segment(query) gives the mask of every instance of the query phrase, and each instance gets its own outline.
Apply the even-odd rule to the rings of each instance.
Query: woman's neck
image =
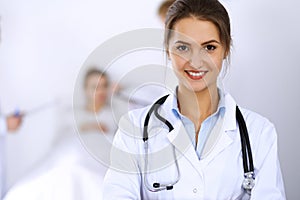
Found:
[[[196,130],[197,132],[200,128],[201,123],[209,116],[216,111],[218,106],[219,100],[219,96],[217,87],[216,85],[198,92],[191,91],[184,87],[178,87],[178,103],[180,110],[181,114],[182,114],[189,118],[195,125]]]

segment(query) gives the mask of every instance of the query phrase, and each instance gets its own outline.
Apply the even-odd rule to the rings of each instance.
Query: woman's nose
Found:
[[[201,49],[197,51],[192,53],[192,54],[189,61],[191,67],[193,67],[195,69],[199,69],[204,66],[205,60],[207,60],[206,56],[207,57],[208,56],[205,50]]]

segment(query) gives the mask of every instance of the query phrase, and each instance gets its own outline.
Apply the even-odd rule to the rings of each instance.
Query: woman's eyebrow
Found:
[[[216,40],[212,39],[212,40],[207,41],[201,44],[202,46],[205,45],[212,43],[216,43],[220,44],[220,42]]]
[[[192,45],[190,43],[183,41],[179,40],[175,42],[175,44],[179,43],[187,45]]]
[[[211,43],[215,43],[220,44],[220,42],[214,39],[207,41],[202,43],[201,46],[203,46]],[[180,44],[191,45],[189,42],[181,41],[183,40],[179,40],[175,42],[175,44],[180,43]]]

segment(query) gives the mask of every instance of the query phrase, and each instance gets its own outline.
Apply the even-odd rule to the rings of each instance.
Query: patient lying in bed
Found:
[[[59,136],[53,146],[52,150],[43,160],[40,165],[14,185],[7,193],[4,199],[9,200],[29,199],[32,200],[79,200],[86,199],[90,200],[97,199],[102,199],[102,182],[109,163],[109,154],[113,137],[117,127],[110,108],[106,104],[108,93],[108,80],[107,76],[97,69],[92,69],[85,75],[84,85],[84,89],[86,97],[86,103],[84,107],[78,108],[61,108],[58,114],[58,128]]]

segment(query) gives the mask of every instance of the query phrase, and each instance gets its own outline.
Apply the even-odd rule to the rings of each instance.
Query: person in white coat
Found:
[[[0,113],[0,198],[1,200],[3,195],[4,197],[5,189],[5,157],[4,153],[5,155],[4,149],[5,151],[5,139],[7,132],[14,132],[18,130],[22,123],[23,118],[23,114],[21,114],[18,112],[15,113],[7,116],[1,115],[1,111]],[[0,27],[0,43],[1,41],[1,25]]]
[[[5,116],[0,116],[0,199],[4,194],[5,188],[4,183],[5,185],[5,170],[4,172],[5,164],[5,157],[4,153],[5,141],[4,142],[5,138],[7,132],[13,132],[15,131],[21,126],[22,122],[22,115],[16,114],[11,114],[13,115]]]
[[[234,98],[217,84],[217,79],[223,67],[223,61],[229,58],[231,44],[230,21],[227,11],[218,0],[177,0],[168,10],[165,26],[165,47],[178,80],[178,84],[175,94],[171,94],[162,98],[152,106],[136,110],[130,112],[120,120],[119,128],[114,139],[111,155],[111,165],[105,177],[104,184],[104,199],[200,199],[211,200],[250,199],[281,200],[286,198],[277,149],[277,134],[273,124],[267,119],[253,112],[243,108],[238,108]],[[247,127],[249,140],[245,141],[244,127],[237,122],[240,110]],[[247,161],[243,155],[250,152],[253,159],[253,170],[245,170],[245,163],[251,168],[251,158],[248,153]],[[242,146],[249,141],[251,150],[242,148]]]

